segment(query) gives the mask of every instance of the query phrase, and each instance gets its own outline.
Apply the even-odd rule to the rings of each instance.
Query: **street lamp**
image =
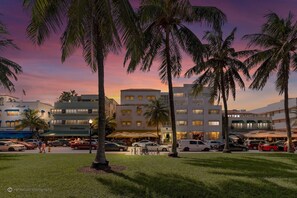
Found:
[[[92,151],[92,145],[91,138],[92,126],[93,120],[91,119],[89,119],[89,152],[91,155]]]

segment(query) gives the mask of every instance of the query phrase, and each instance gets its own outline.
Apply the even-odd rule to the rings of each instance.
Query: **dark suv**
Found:
[[[263,144],[266,142],[262,140],[247,140],[245,143],[245,144],[248,148],[250,150],[258,150],[258,146],[260,143]]]
[[[54,146],[52,147],[61,146],[67,147],[65,146],[70,146],[70,144],[68,140],[64,139],[59,139],[54,141],[48,142],[49,147],[50,146]]]

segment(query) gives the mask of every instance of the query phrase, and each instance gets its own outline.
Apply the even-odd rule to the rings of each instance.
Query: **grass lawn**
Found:
[[[126,170],[118,173],[98,174],[86,174],[78,172],[79,168],[90,165],[95,155],[81,154],[0,154],[0,197],[55,197],[59,198],[70,197],[102,197],[106,198],[117,197],[154,197],[158,198],[187,197],[191,198],[198,197],[270,197],[297,197],[297,154],[239,154],[205,153],[203,154],[180,154],[181,158],[173,159],[166,156],[144,156],[106,155],[111,165],[127,166]],[[11,187],[12,193],[6,190]]]

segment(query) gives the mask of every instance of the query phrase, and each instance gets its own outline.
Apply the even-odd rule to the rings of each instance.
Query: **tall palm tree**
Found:
[[[22,69],[20,65],[0,55],[0,85],[9,91],[15,91],[14,85],[11,80],[10,78],[17,80],[17,74],[18,74],[22,73]],[[9,34],[5,25],[0,21],[0,52],[3,52],[5,48],[10,47],[14,47],[12,48],[18,49],[18,47],[12,42],[14,41],[5,37]]]
[[[22,113],[22,117],[23,117],[20,124],[16,126],[15,127],[16,130],[22,130],[28,127],[32,133],[36,138],[39,138],[39,130],[45,130],[49,128],[49,127],[45,120],[41,118],[38,114],[39,114],[39,110],[27,109]]]
[[[139,28],[136,22],[136,16],[128,0],[91,0],[87,1],[75,0],[24,0],[25,7],[31,10],[31,21],[27,29],[28,35],[34,43],[41,45],[44,41],[51,33],[63,28],[63,19],[66,19],[66,26],[63,34],[61,38],[62,44],[62,62],[71,55],[76,49],[81,47],[83,51],[83,56],[93,72],[97,72],[98,76],[98,87],[99,99],[98,104],[99,108],[98,113],[99,120],[98,139],[99,144],[95,159],[92,164],[92,168],[101,169],[109,168],[106,158],[104,145],[105,139],[105,100],[104,77],[104,61],[107,55],[111,52],[118,53],[123,43],[127,46],[133,46],[140,42]]]
[[[173,139],[172,152],[169,156],[178,157],[177,150],[176,127],[173,93],[172,77],[178,77],[181,72],[181,59],[182,61],[181,49],[190,55],[196,54],[196,58],[198,59],[202,49],[202,44],[193,32],[182,23],[205,22],[218,28],[225,20],[225,16],[221,11],[214,7],[192,6],[188,0],[182,0],[178,1],[174,0],[165,0],[161,1],[151,0],[142,0],[139,11],[140,20],[144,34],[143,42],[140,50],[133,48],[135,46],[127,46],[127,51],[125,60],[125,64],[129,59],[128,72],[134,72],[139,64],[142,71],[149,71],[154,60],[158,58],[160,60],[159,73],[162,82],[168,84],[169,97],[170,113],[172,128],[172,135]]]
[[[254,80],[249,87],[253,89],[262,90],[266,84],[269,77],[272,73],[276,72],[277,76],[275,83],[276,89],[280,95],[284,94],[284,105],[286,122],[288,145],[288,152],[293,152],[291,147],[292,143],[292,138],[288,104],[289,92],[288,87],[290,72],[297,70],[297,22],[293,20],[293,16],[290,12],[286,18],[281,18],[275,13],[272,12],[266,15],[265,14],[266,22],[262,26],[260,33],[246,35],[242,38],[249,40],[249,47],[254,46],[259,47],[261,50],[249,57],[246,61],[250,69],[259,66],[253,75]]]
[[[250,78],[248,70],[246,66],[239,58],[248,55],[254,51],[237,52],[232,46],[235,36],[236,28],[234,28],[232,32],[224,39],[223,38],[222,31],[218,30],[211,31],[206,32],[204,38],[208,42],[205,46],[205,62],[201,62],[186,72],[186,76],[190,77],[195,74],[200,75],[193,83],[193,90],[194,94],[198,94],[202,90],[204,86],[209,86],[210,92],[211,100],[216,99],[220,102],[220,99],[222,99],[224,108],[223,130],[225,138],[225,144],[223,152],[230,152],[229,147],[228,119],[228,108],[227,101],[231,92],[233,98],[235,101],[236,93],[236,82],[240,88],[245,89],[245,84],[241,77],[240,72],[247,78]]]
[[[148,125],[151,126],[155,126],[157,130],[158,142],[160,145],[160,141],[159,128],[160,124],[164,124],[168,122],[169,120],[169,111],[168,107],[164,104],[162,102],[160,99],[155,99],[157,100],[152,100],[150,104],[146,107],[147,109],[145,113],[144,114],[145,117],[148,121]]]

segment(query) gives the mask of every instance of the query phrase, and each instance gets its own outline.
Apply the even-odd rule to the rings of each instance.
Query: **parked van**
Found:
[[[178,147],[180,151],[209,151],[210,149],[210,147],[206,144],[200,140],[190,139],[182,139],[178,141]]]

